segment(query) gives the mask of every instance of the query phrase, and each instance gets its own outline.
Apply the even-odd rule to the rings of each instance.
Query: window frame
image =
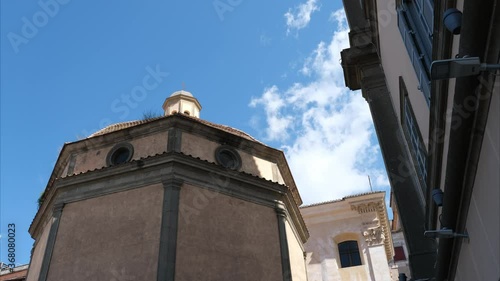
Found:
[[[419,85],[418,89],[423,93],[428,106],[430,106],[431,85],[430,75],[430,71],[432,60],[432,35],[433,22],[429,23],[428,15],[433,13],[431,0],[401,0],[397,2],[397,24],[401,34],[403,42],[407,50],[411,62],[415,71]]]
[[[339,264],[341,268],[346,268],[363,265],[363,263],[359,249],[359,244],[357,240],[346,240],[337,244],[337,248],[339,255]],[[343,257],[347,257],[348,259],[348,264],[345,264],[344,261]],[[357,259],[358,262],[359,260],[359,264],[355,261],[352,259]],[[345,249],[341,249],[341,247],[345,247],[344,246],[348,247]],[[353,245],[357,246],[353,249],[352,247]]]
[[[427,188],[427,173],[428,155],[418,123],[414,113],[406,86],[402,77],[399,77],[400,99],[400,112],[401,124],[407,145],[409,149],[414,167],[421,187],[422,195],[426,194]]]
[[[117,144],[111,148],[106,157],[106,165],[109,166],[113,166],[123,164],[131,161],[133,157],[134,153],[134,148],[130,143],[126,142],[122,142]],[[122,153],[126,152],[126,158],[122,159],[119,162],[117,157],[123,157]]]

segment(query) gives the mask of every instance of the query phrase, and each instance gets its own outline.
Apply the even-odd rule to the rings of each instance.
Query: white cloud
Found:
[[[287,31],[287,35],[293,30],[299,30],[305,28],[309,23],[311,19],[311,15],[314,11],[318,11],[319,7],[316,0],[307,0],[307,2],[301,4],[294,8],[294,10],[290,9],[286,12],[284,16],[286,19]]]
[[[332,18],[336,20],[337,28],[329,42],[320,42],[317,47],[306,60],[300,72],[308,78],[307,82],[290,84],[284,91],[275,86],[264,89],[262,96],[251,99],[250,106],[262,108],[266,112],[265,138],[269,141],[280,141],[302,197],[306,204],[340,198],[349,195],[370,191],[367,175],[370,175],[374,189],[388,188],[388,181],[380,159],[380,151],[377,143],[367,102],[363,99],[360,92],[351,92],[345,87],[342,69],[340,63],[340,51],[348,47],[348,31],[344,10],[339,10],[332,14]]]
[[[253,98],[250,103],[250,107],[263,106],[266,113],[266,120],[267,124],[266,133],[266,138],[271,141],[276,140],[285,140],[289,137],[287,132],[292,123],[293,119],[291,115],[282,115],[281,110],[285,105],[286,107],[285,101],[280,95],[277,86],[272,86],[272,87],[265,89],[264,92],[260,98]]]

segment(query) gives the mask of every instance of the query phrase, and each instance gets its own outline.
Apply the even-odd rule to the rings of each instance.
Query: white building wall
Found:
[[[498,280],[500,277],[500,222],[499,218],[500,210],[499,204],[500,192],[500,180],[498,175],[500,164],[500,132],[500,116],[499,112],[500,104],[500,87],[497,86],[493,94],[479,162],[470,206],[466,226],[470,240],[465,239],[461,249],[457,270],[456,279],[461,281],[472,280]]]
[[[310,237],[304,246],[306,253],[306,262],[308,281],[386,281],[391,280],[390,269],[384,243],[377,242],[369,243],[364,233],[369,229],[377,228],[382,222],[375,210],[361,213],[352,208],[351,202],[342,201],[332,202],[309,207],[301,208],[301,212],[309,231]],[[350,240],[357,241],[362,264],[358,266],[354,266],[343,268],[341,266],[338,249],[338,244]],[[365,201],[366,197],[361,197],[348,198],[358,202],[376,202],[383,199],[383,194],[376,194],[377,198],[372,197]]]
[[[390,270],[382,270],[380,269],[388,268],[387,260],[385,258],[385,250],[383,245],[379,245],[377,246],[368,247],[368,251],[369,253],[371,266],[374,270],[373,269],[373,274],[375,278],[375,280],[391,280]]]
[[[401,121],[399,81],[399,77],[402,76],[406,86],[409,96],[426,148],[428,148],[429,114],[429,108],[423,94],[418,88],[419,84],[416,75],[400,33],[398,26],[395,0],[377,0],[378,25],[379,33],[380,50],[379,51],[383,68],[385,73],[388,87],[398,119]]]
[[[296,236],[288,220],[285,225],[286,233],[288,244],[289,253],[292,278],[295,281],[307,281],[306,269],[305,265],[304,256],[304,251],[302,247],[302,243],[300,242],[300,238]]]

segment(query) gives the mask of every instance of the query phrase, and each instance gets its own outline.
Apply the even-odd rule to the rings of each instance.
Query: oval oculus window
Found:
[[[231,147],[224,145],[219,147],[218,147],[215,152],[215,156],[217,163],[228,169],[237,170],[241,167],[241,160],[240,156],[236,150]]]
[[[116,165],[120,164],[125,163],[131,160],[133,155],[133,146],[128,143],[117,144],[108,154],[107,159],[107,164],[110,165]]]

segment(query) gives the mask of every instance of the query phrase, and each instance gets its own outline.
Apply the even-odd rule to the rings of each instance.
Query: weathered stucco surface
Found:
[[[29,272],[27,277],[27,281],[38,281],[44,254],[46,249],[48,237],[52,223],[52,218],[49,223],[44,226],[43,231],[36,245],[32,256],[30,261]]]
[[[496,109],[500,108],[500,87],[497,86],[493,92],[492,102],[489,113],[488,122],[486,128],[471,201],[468,214],[466,228],[470,239],[463,242],[461,249],[459,261],[457,269],[456,279],[460,281],[471,280],[496,280],[500,275],[500,241],[499,237],[500,229],[500,222],[499,217],[500,209],[499,205],[500,191],[500,179],[498,175],[498,167],[500,167],[500,112]]]
[[[237,149],[242,161],[241,171],[264,178],[282,184],[284,183],[283,179],[275,163],[256,157],[244,151]],[[183,132],[182,135],[182,145],[181,149],[183,153],[211,162],[216,163],[215,156],[215,151],[221,144],[206,139],[200,136]]]
[[[162,153],[166,151],[168,138],[168,131],[160,132],[155,134],[142,137],[138,137],[127,141],[134,147],[134,151],[132,160],[135,160]],[[101,168],[107,166],[106,161],[107,156],[110,151],[117,143],[112,143],[108,145],[97,149],[80,152],[76,155],[76,159],[73,173],[78,173]],[[66,167],[64,171],[68,171]]]
[[[286,232],[288,244],[289,253],[290,257],[290,263],[292,276],[292,280],[297,281],[307,281],[307,276],[305,263],[304,256],[304,251],[299,238],[295,235],[293,230],[288,220],[285,225],[286,227]]]
[[[277,219],[274,209],[245,201],[190,185],[185,184],[181,187],[177,245],[176,274],[176,281],[202,280],[207,281],[225,280],[256,281],[281,280],[281,263]]]
[[[404,82],[409,93],[409,97],[414,111],[417,122],[424,140],[428,140],[429,120],[429,108],[425,100],[424,94],[418,89],[419,85],[415,71],[410,59],[399,30],[398,25],[397,14],[395,6],[395,0],[376,0],[377,11],[380,16],[378,22],[380,45],[380,55],[388,86],[396,113],[401,121],[400,102],[399,77],[403,77]],[[426,148],[429,143],[425,142]]]
[[[82,281],[93,280],[152,280],[156,279],[158,253],[161,219],[163,187],[159,184],[72,203],[66,205],[63,210],[47,280],[53,281],[62,280]]]

